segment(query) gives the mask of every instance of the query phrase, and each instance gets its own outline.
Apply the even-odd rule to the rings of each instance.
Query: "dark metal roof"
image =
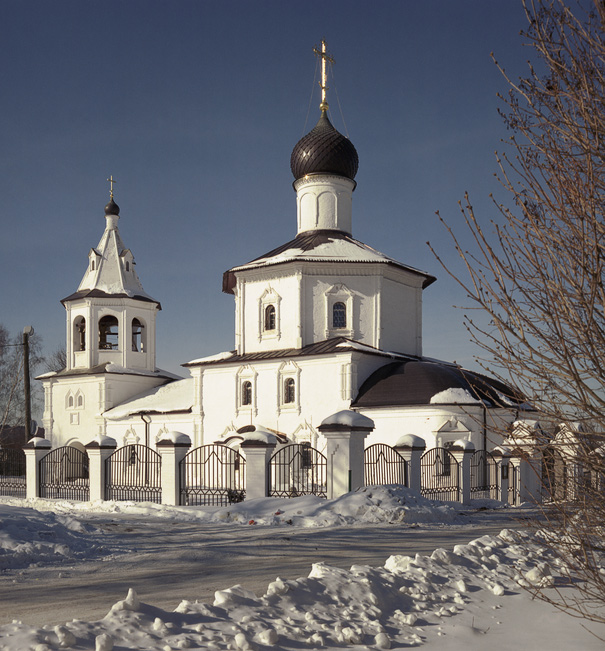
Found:
[[[131,296],[125,293],[113,293],[111,294],[98,289],[84,289],[76,292],[61,300],[62,305],[69,301],[77,300],[83,298],[128,298],[157,304],[159,310],[161,310],[161,304],[157,301],[147,296],[139,295],[133,295]]]
[[[358,170],[359,162],[357,151],[351,141],[337,131],[330,122],[326,111],[322,111],[320,118],[315,127],[296,144],[291,155],[291,169],[295,179],[299,179],[307,175],[325,173],[335,174],[353,180]]]
[[[322,245],[337,240],[344,240],[363,249],[372,251],[378,255],[383,256],[343,231],[324,229],[308,231],[299,234],[293,239],[241,266],[245,267],[266,259],[272,258],[293,249],[307,254]],[[383,255],[384,260],[351,260],[360,264],[389,264],[425,278],[422,286],[423,290],[437,280],[435,277],[426,273],[398,262]],[[235,271],[231,269],[223,273],[223,292],[232,294],[236,283]],[[285,264],[298,259],[294,256],[272,264]],[[343,263],[342,259],[331,260],[327,258],[321,262],[334,262]],[[240,269],[236,266],[235,270]]]
[[[352,407],[370,408],[376,407],[431,405],[431,398],[440,392],[450,389],[464,389],[473,397],[484,402],[488,406],[499,407],[522,406],[525,402],[524,398],[507,385],[493,378],[462,369],[451,364],[422,360],[405,360],[388,364],[375,371],[362,385]],[[458,404],[454,401],[451,402],[442,404]]]
[[[224,359],[195,362],[195,361],[182,364],[183,367],[196,366],[210,366],[230,364],[239,364],[254,361],[285,358],[308,356],[330,354],[337,352],[343,352],[360,351],[355,342],[344,337],[337,337],[298,348],[293,348],[276,350],[262,351],[240,355],[234,353],[231,357]],[[363,353],[380,355],[392,357],[392,355],[371,347],[364,345]],[[341,346],[340,344],[350,344],[349,346],[345,345]]]

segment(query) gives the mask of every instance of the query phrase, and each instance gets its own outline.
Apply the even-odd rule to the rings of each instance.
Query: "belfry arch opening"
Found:
[[[80,351],[84,351],[86,348],[86,320],[83,316],[79,316],[74,320],[73,325],[73,347],[76,352]]]
[[[119,342],[119,329],[117,316],[107,315],[100,319],[99,324],[99,350],[117,350]]]
[[[131,342],[132,351],[137,352],[146,352],[146,346],[145,327],[144,323],[137,318],[133,318],[131,326]]]

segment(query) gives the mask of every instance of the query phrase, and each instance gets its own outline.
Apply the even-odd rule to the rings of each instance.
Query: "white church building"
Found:
[[[296,234],[294,239],[223,274],[223,290],[235,299],[235,340],[233,350],[183,363],[191,377],[182,380],[156,367],[156,320],[161,304],[145,292],[134,269],[134,257],[118,234],[119,208],[112,198],[105,208],[105,229],[98,245],[89,251],[87,269],[76,292],[61,300],[66,310],[66,369],[40,376],[46,397],[43,424],[53,446],[86,444],[98,435],[112,436],[119,444],[142,443],[153,447],[164,432],[176,430],[190,435],[194,447],[216,442],[237,445],[242,438],[237,430],[250,425],[275,433],[282,442],[308,443],[321,449],[325,446],[317,428],[327,416],[347,408],[371,417],[376,426],[365,445],[381,442],[393,444],[404,434],[414,434],[426,440],[427,448],[446,446],[461,438],[471,441],[477,449],[490,449],[502,442],[502,428],[523,418],[524,400],[500,382],[449,363],[422,357],[422,293],[436,280],[432,275],[396,261],[352,237],[352,202],[359,159],[354,145],[331,125],[324,93],[317,125],[295,145],[290,161],[296,195]]]

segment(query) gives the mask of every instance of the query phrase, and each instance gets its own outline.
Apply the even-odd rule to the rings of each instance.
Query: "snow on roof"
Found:
[[[226,360],[235,355],[235,351],[225,351],[216,354],[192,360],[186,363],[189,364],[202,363],[220,361]]]
[[[184,379],[182,377],[167,371],[157,369],[154,371],[149,371],[145,369],[137,369],[129,368],[113,363],[107,363],[105,367],[105,372],[120,374],[130,374],[148,376],[155,376],[159,375],[176,380]]]
[[[430,400],[430,404],[480,404],[483,402],[471,395],[466,389],[460,388],[450,388],[433,395]]]
[[[103,416],[110,420],[119,420],[135,414],[150,412],[165,413],[187,411],[192,408],[194,401],[194,378],[182,379],[157,387],[119,405],[103,413]]]
[[[349,410],[342,410],[324,419],[319,427],[334,425],[342,425],[350,427],[374,428],[374,421],[360,413]]]

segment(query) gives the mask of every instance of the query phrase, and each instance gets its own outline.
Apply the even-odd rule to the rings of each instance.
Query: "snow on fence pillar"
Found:
[[[26,458],[26,498],[37,498],[39,495],[39,461],[50,452],[51,444],[49,440],[38,437],[33,437],[23,448]]]
[[[519,502],[533,502],[537,503],[541,502],[541,460],[539,451],[534,448],[524,450],[517,448],[511,456],[510,461],[517,469],[518,484],[517,482]]]
[[[460,501],[464,504],[470,503],[471,495],[471,461],[475,448],[473,443],[464,439],[460,439],[455,442],[450,450],[459,465],[459,483]]]
[[[374,421],[356,412],[348,410],[344,410],[331,415],[323,421],[318,429],[327,439],[327,498],[332,499],[364,486],[364,440],[374,428]]]
[[[495,447],[491,454],[492,454],[496,462],[496,479],[498,500],[506,504],[508,503],[509,473],[510,449],[504,446]]]
[[[269,479],[270,475],[269,468],[271,456],[275,448],[277,441],[276,437],[268,431],[255,427],[253,431],[245,432],[243,441],[240,446],[240,450],[244,453],[246,460],[246,500],[265,497],[269,496]]]
[[[173,431],[163,434],[157,445],[157,449],[161,457],[161,500],[162,504],[173,505],[179,505],[180,501],[180,486],[179,463],[187,453],[191,445],[191,440],[189,436],[183,433]]]
[[[101,500],[105,499],[105,461],[117,449],[117,443],[114,438],[99,435],[85,446],[89,461],[89,471],[90,501]]]
[[[421,469],[420,460],[426,449],[426,441],[418,436],[411,434],[406,434],[399,438],[394,447],[395,450],[405,459],[407,466],[408,478],[408,482],[407,486],[413,491],[420,495],[421,493]]]

